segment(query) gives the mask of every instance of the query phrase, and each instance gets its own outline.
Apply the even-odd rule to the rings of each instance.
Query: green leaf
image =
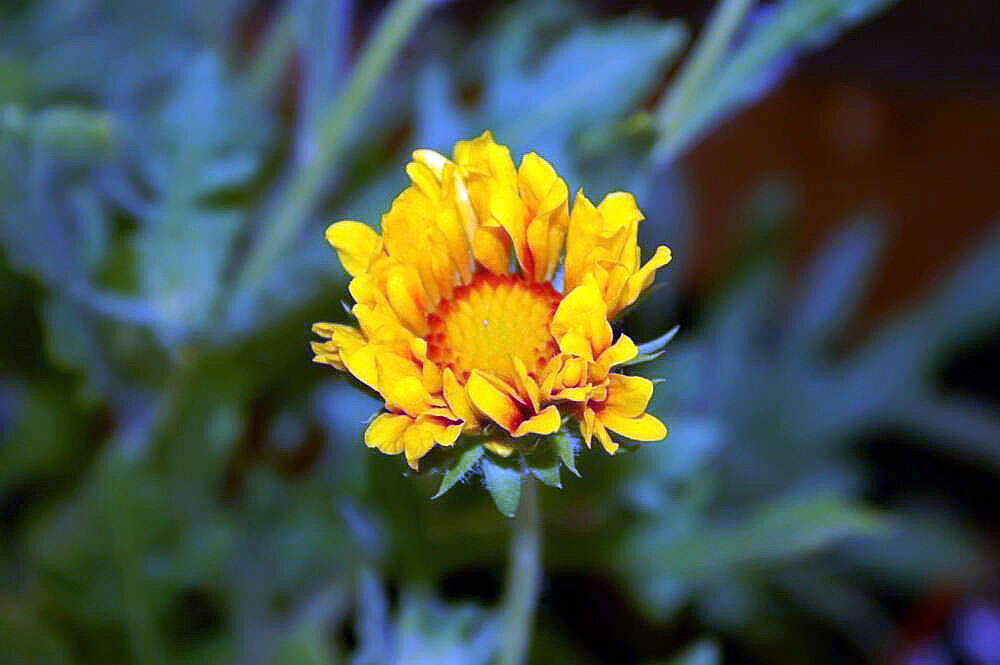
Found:
[[[561,176],[569,178],[572,161],[568,153],[579,131],[613,121],[634,110],[681,51],[688,38],[685,26],[679,21],[659,22],[632,17],[593,25],[564,20],[551,27],[573,25],[573,30],[560,39],[553,39],[538,22],[539,7],[527,2],[508,17],[486,47],[489,58],[482,85],[482,105],[468,113],[447,102],[450,88],[460,87],[453,81],[449,82],[441,68],[429,69],[419,85],[418,112],[421,145],[443,149],[459,137],[475,134],[489,126],[499,141],[509,145],[514,155],[533,150],[559,167]],[[532,42],[552,45],[535,59],[529,47]]]
[[[575,465],[575,447],[579,440],[577,436],[564,428],[550,437],[554,445],[556,451],[565,467],[575,475],[580,478],[580,474]]]
[[[706,640],[701,640],[690,646],[677,655],[667,661],[667,665],[718,665],[721,661],[721,652],[718,645],[714,641]]]
[[[483,461],[484,478],[487,488],[500,512],[509,517],[513,517],[516,513],[520,498],[521,484],[521,472],[517,469],[500,465],[488,455]]]
[[[461,453],[445,474],[437,492],[431,499],[436,499],[444,494],[454,486],[479,460],[483,455],[485,451],[481,443],[477,443]]]
[[[887,533],[887,525],[881,515],[870,509],[845,503],[843,499],[828,493],[787,499],[760,508],[739,524],[704,527],[679,537],[669,532],[650,530],[648,526],[626,541],[626,548],[632,553],[626,559],[658,577],[665,575],[689,580],[711,576],[736,567],[772,563],[798,557],[852,536],[875,536]]]
[[[659,357],[664,352],[667,345],[678,333],[680,326],[676,325],[663,335],[643,344],[638,345],[638,355],[633,359],[622,364],[622,366],[629,366],[651,361]]]
[[[696,102],[689,106],[682,115],[669,117],[669,127],[664,123],[666,106],[658,111],[661,121],[660,139],[654,149],[654,159],[659,163],[672,161],[690,146],[715,123],[744,106],[758,99],[783,77],[796,54],[811,51],[830,43],[843,32],[894,4],[895,0],[785,0],[755,20],[748,21],[750,28],[745,39],[715,67],[713,72],[694,93]]]
[[[529,472],[544,484],[558,488],[562,487],[559,469],[560,465],[560,456],[551,437],[545,437],[534,452],[526,458]]]
[[[273,665],[332,665],[338,661],[328,644],[324,624],[317,622],[312,622],[298,627],[281,638],[278,642]]]
[[[74,662],[69,649],[61,640],[51,624],[42,620],[33,608],[5,600],[0,600],[0,662],[23,665],[52,665],[69,664]]]

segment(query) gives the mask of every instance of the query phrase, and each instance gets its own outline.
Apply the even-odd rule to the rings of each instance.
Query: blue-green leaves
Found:
[[[729,49],[720,50],[718,60],[706,64],[707,72],[685,94],[687,104],[671,104],[673,97],[669,91],[657,113],[657,121],[660,134],[653,152],[654,159],[660,163],[673,161],[716,123],[748,104],[760,98],[788,72],[799,54],[826,45],[847,29],[894,4],[895,0],[785,0],[760,9],[748,19],[742,34]]]
[[[634,365],[654,360],[660,356],[666,349],[667,344],[676,336],[680,329],[680,325],[676,325],[662,335],[648,342],[638,345],[638,355],[631,360],[623,364],[626,366]]]
[[[459,3],[404,2],[386,34],[364,3],[317,0],[208,3],[38,0],[0,9],[0,522],[0,662],[131,663],[143,656],[187,663],[252,662],[371,665],[484,665],[496,657],[496,617],[481,603],[443,602],[433,587],[459,580],[474,597],[492,595],[512,516],[528,506],[530,482],[544,498],[547,593],[594,578],[630,594],[641,622],[667,621],[679,606],[707,639],[689,647],[659,641],[651,662],[717,665],[716,631],[735,643],[802,633],[821,650],[831,629],[864,649],[881,646],[889,621],[875,591],[889,588],[900,598],[939,579],[974,580],[988,566],[989,554],[961,517],[937,506],[870,508],[872,460],[858,457],[859,436],[888,424],[914,433],[905,446],[990,469],[1000,468],[997,413],[983,399],[941,391],[940,371],[957,352],[992,334],[1000,309],[1000,240],[992,233],[930,297],[851,344],[843,344],[879,258],[880,228],[866,218],[833,235],[798,287],[788,284],[770,237],[735,262],[746,269],[682,312],[692,325],[674,338],[676,312],[654,299],[619,323],[640,345],[643,373],[660,376],[651,410],[670,421],[671,439],[612,457],[584,448],[575,430],[519,440],[512,451],[470,437],[427,454],[427,469],[402,480],[399,461],[367,450],[359,441],[366,417],[382,403],[308,359],[309,320],[343,321],[347,283],[321,233],[324,224],[346,217],[374,224],[406,182],[400,166],[414,147],[444,148],[489,128],[516,156],[535,150],[594,198],[614,189],[633,190],[646,215],[641,240],[672,245],[678,258],[661,280],[690,286],[682,237],[695,218],[678,157],[721,121],[772,88],[799,57],[892,3],[881,0],[809,0],[726,4],[750,11],[666,119],[672,71],[694,31],[674,21],[635,16],[594,18],[577,5],[527,2],[472,23]],[[532,649],[534,662],[591,663],[579,626],[548,613]]]
[[[443,150],[459,139],[477,134],[488,127],[500,141],[510,146],[514,156],[533,150],[558,166],[559,172],[571,182],[579,181],[572,170],[576,153],[574,140],[580,132],[617,121],[634,108],[685,45],[687,32],[680,22],[656,22],[630,18],[577,28],[538,53],[533,52],[535,34],[550,28],[544,12],[529,4],[516,9],[505,24],[490,37],[484,49],[481,102],[468,110],[453,103],[455,93],[447,69],[438,64],[426,72],[420,83],[418,105],[420,144]]]
[[[776,501],[756,508],[741,520],[709,525],[659,519],[636,527],[624,543],[629,555],[621,571],[632,583],[637,594],[653,608],[671,606],[677,599],[660,597],[660,588],[670,579],[681,588],[744,571],[788,561],[852,537],[878,536],[887,534],[888,525],[883,517],[867,508],[847,504],[833,494],[820,493]]]
[[[510,518],[517,512],[522,482],[526,479],[532,482],[536,480],[549,487],[562,489],[561,468],[565,467],[576,476],[580,475],[576,468],[575,456],[581,444],[578,435],[565,426],[552,435],[512,440],[499,439],[506,447],[507,456],[501,456],[492,451],[487,443],[490,437],[461,437],[452,450],[438,450],[423,461],[426,470],[442,471],[443,477],[433,499],[444,495],[461,480],[478,474],[499,511]]]
[[[468,448],[460,453],[458,457],[445,473],[437,492],[433,498],[436,498],[444,494],[475,467],[485,452],[482,443],[477,441],[472,443]]]
[[[498,510],[506,516],[513,517],[517,511],[518,504],[520,500],[522,477],[521,469],[507,462],[488,457],[483,462],[483,468],[484,484],[492,497]]]

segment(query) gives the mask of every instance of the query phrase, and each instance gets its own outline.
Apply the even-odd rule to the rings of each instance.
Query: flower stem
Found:
[[[348,146],[349,133],[375,92],[378,85],[417,24],[431,5],[430,0],[398,0],[388,9],[363,52],[353,73],[337,100],[319,119],[316,144],[309,160],[293,177],[285,191],[266,218],[270,224],[253,249],[236,281],[237,290],[253,292],[267,273],[274,259],[284,251],[313,211],[330,176],[331,167],[337,164]]]
[[[659,145],[655,151],[661,155],[672,151],[667,148],[681,132],[681,128],[702,93],[705,83],[718,66],[748,11],[754,6],[754,0],[720,0],[702,33],[666,95],[657,112],[662,137],[661,142],[668,145]]]
[[[499,665],[523,665],[526,661],[532,636],[535,613],[540,589],[541,571],[541,522],[538,501],[537,482],[528,476],[523,484],[519,508],[513,522],[509,553],[509,561],[503,601],[503,622]]]

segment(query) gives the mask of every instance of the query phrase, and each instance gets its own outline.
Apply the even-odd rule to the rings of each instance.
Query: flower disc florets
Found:
[[[434,446],[452,446],[461,435],[481,436],[490,450],[503,455],[560,430],[566,417],[576,420],[586,446],[596,437],[610,454],[618,448],[610,433],[643,442],[665,438],[665,425],[645,411],[654,387],[650,380],[613,371],[638,356],[637,346],[625,335],[614,338],[610,322],[652,283],[656,270],[670,260],[669,248],[662,247],[643,265],[636,235],[643,216],[631,194],[615,191],[596,206],[578,192],[570,212],[568,187],[547,162],[531,152],[516,169],[507,148],[495,143],[488,132],[457,144],[451,160],[433,151],[418,150],[406,170],[413,183],[398,196],[381,221],[381,235],[363,223],[348,220],[330,225],[326,235],[352,279],[350,286],[358,327],[317,322],[312,329],[326,341],[313,343],[315,360],[348,372],[383,396],[386,410],[372,421],[365,435],[366,444],[389,454],[403,453],[413,469]],[[561,289],[552,283],[564,254]]]

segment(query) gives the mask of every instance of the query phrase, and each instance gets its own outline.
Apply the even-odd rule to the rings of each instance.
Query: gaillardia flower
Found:
[[[358,327],[318,322],[312,330],[326,341],[312,343],[315,360],[351,374],[383,397],[386,409],[369,424],[364,443],[388,454],[403,453],[413,469],[434,446],[452,446],[462,434],[483,437],[487,449],[502,457],[560,430],[567,418],[575,420],[587,447],[595,437],[609,454],[619,449],[613,434],[641,442],[665,439],[666,426],[645,411],[654,389],[651,380],[614,371],[638,356],[638,348],[626,334],[615,338],[610,323],[652,283],[656,270],[670,261],[670,250],[663,246],[643,265],[637,240],[638,225],[644,217],[631,194],[616,191],[595,206],[580,191],[570,207],[567,185],[547,162],[534,153],[526,154],[516,169],[508,149],[486,134],[457,144],[451,160],[432,150],[418,150],[405,169],[412,182],[394,201],[381,221],[381,235],[357,220],[332,224],[325,233],[352,279],[349,288]]]

